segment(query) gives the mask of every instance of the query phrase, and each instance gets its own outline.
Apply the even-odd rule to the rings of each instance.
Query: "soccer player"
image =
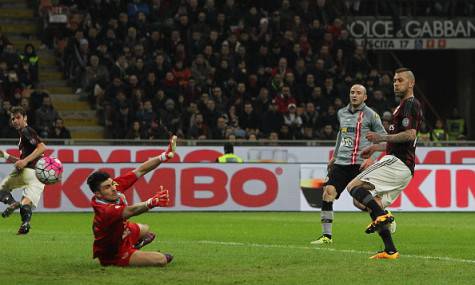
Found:
[[[20,158],[9,155],[6,151],[0,151],[0,156],[10,162],[14,163],[15,168],[9,175],[4,178],[0,184],[0,201],[8,205],[2,214],[5,219],[19,207],[22,222],[17,234],[27,234],[30,230],[30,222],[32,215],[32,208],[37,206],[44,188],[44,184],[39,181],[35,174],[35,165],[37,161],[44,153],[46,147],[34,129],[28,126],[26,112],[22,107],[16,106],[11,109],[11,124],[18,132],[20,136],[19,142]],[[17,189],[23,190],[22,196],[20,202],[16,201],[10,192]]]
[[[379,115],[365,104],[367,98],[366,89],[363,85],[356,84],[351,87],[349,95],[350,102],[347,106],[340,109],[337,114],[340,125],[340,129],[338,135],[333,156],[328,165],[328,179],[323,189],[322,206],[320,214],[321,218],[322,234],[317,240],[311,242],[311,244],[329,244],[333,242],[332,237],[332,225],[334,217],[333,210],[333,202],[337,199],[344,190],[348,183],[359,174],[361,170],[372,164],[371,157],[363,161],[360,155],[361,151],[372,143],[364,137],[370,130],[382,135],[386,134]]]
[[[139,178],[174,156],[176,147],[176,136],[172,136],[167,150],[158,156],[149,159],[134,170],[116,178],[111,178],[107,173],[99,171],[93,173],[88,177],[87,182],[94,195],[91,200],[91,204],[94,210],[93,231],[95,239],[93,246],[93,258],[98,258],[101,265],[130,266],[164,266],[172,261],[173,256],[169,254],[163,254],[159,252],[145,252],[137,250],[154,240],[155,234],[149,231],[149,226],[128,221],[130,217],[139,215],[155,207],[166,207],[169,202],[169,192],[161,186],[156,195],[143,202],[128,206],[123,192],[131,187]]]
[[[366,233],[378,232],[384,243],[385,250],[370,257],[374,259],[399,259],[399,254],[393,242],[388,224],[395,219],[391,214],[383,210],[395,200],[409,183],[414,173],[416,141],[418,131],[423,118],[421,104],[414,96],[415,77],[412,71],[406,68],[400,68],[395,71],[393,82],[394,92],[400,100],[400,104],[393,113],[388,135],[371,132],[366,133],[366,138],[375,144],[368,147],[362,151],[362,157],[368,157],[376,151],[386,150],[386,155],[380,160],[365,170],[349,183],[347,188],[353,198],[368,209],[373,222],[366,228]]]

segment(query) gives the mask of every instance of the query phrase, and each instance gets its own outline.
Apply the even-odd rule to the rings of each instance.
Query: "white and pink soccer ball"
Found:
[[[53,184],[59,182],[61,179],[63,171],[63,167],[61,161],[54,157],[48,156],[44,156],[37,161],[35,168],[36,176],[41,183],[48,184]]]

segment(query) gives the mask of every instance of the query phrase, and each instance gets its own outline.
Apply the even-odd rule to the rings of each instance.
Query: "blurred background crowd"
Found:
[[[41,18],[41,48],[28,44],[20,51],[15,49],[5,34],[0,34],[0,96],[2,103],[0,118],[3,127],[8,125],[10,106],[21,105],[27,110],[30,122],[45,138],[66,138],[71,137],[46,90],[41,89],[38,72],[41,60],[35,49],[54,49],[60,69],[77,96],[87,98],[90,108],[96,111],[98,121],[105,129],[104,138],[141,140],[150,139],[166,139],[170,131],[186,139],[307,140],[334,140],[338,131],[337,111],[348,104],[349,89],[353,83],[360,83],[367,87],[367,104],[381,115],[385,127],[390,123],[392,111],[398,104],[392,90],[392,70],[382,70],[367,55],[367,51],[353,41],[345,27],[345,19],[350,16],[376,15],[389,16],[397,23],[399,15],[474,16],[475,1],[395,1],[303,0],[299,1],[173,0],[127,1],[92,0],[88,1],[39,1],[34,3]],[[455,109],[453,116],[425,123],[420,137],[424,141],[463,139],[463,131],[456,134],[448,133],[445,126],[451,120],[461,120]],[[67,23],[58,26],[47,22],[47,11],[57,6],[67,9],[68,17]],[[2,127],[2,137],[16,137],[11,129]]]

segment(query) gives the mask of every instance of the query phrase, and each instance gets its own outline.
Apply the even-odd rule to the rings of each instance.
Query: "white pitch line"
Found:
[[[182,241],[178,241],[164,242],[167,243],[193,243],[206,244],[226,246],[243,247],[271,248],[293,249],[306,250],[315,250],[335,252],[345,253],[362,254],[367,255],[374,254],[374,252],[354,250],[348,249],[338,249],[326,247],[322,247],[314,246],[316,247],[302,246],[287,245],[267,244],[249,243],[235,242],[213,241],[207,240],[200,240],[193,242]],[[457,262],[464,263],[475,264],[475,260],[454,258],[450,257],[438,256],[426,256],[406,254],[402,254],[401,257],[404,258],[412,258],[430,260],[438,260],[452,262]]]

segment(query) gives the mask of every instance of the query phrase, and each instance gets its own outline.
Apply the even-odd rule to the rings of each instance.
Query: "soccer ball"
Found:
[[[39,181],[45,184],[53,184],[61,180],[62,175],[63,171],[63,167],[61,161],[54,157],[48,156],[44,156],[37,161],[35,168],[36,177],[37,177]]]

